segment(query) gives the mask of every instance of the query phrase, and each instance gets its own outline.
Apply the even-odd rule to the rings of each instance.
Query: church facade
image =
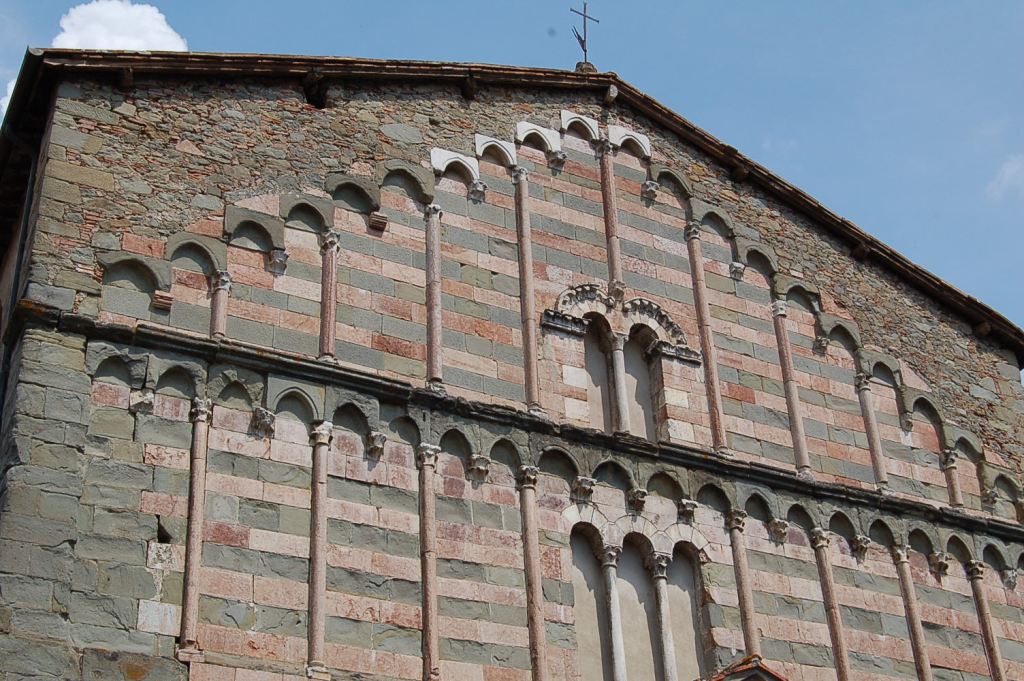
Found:
[[[526,681],[727,679],[1001,681],[1024,678],[1024,527],[1020,482],[1024,436],[1024,333],[1001,315],[938,279],[788,183],[610,74],[461,64],[246,55],[48,51],[28,53],[0,137],[0,243],[4,358],[0,506],[0,678],[276,681],[306,679]]]

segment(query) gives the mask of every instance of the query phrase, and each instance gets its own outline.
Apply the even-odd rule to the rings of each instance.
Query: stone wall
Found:
[[[128,93],[89,81],[63,84],[56,98],[37,205],[27,297],[42,316],[21,324],[5,415],[7,469],[0,511],[0,670],[10,678],[282,679],[333,672],[336,678],[441,678],[574,679],[585,651],[575,645],[572,532],[583,527],[599,551],[640,546],[650,556],[686,556],[696,571],[700,666],[707,674],[750,652],[793,679],[924,678],[926,655],[936,680],[1024,677],[1024,630],[1015,575],[1024,547],[1018,522],[1022,389],[1013,355],[971,335],[969,327],[883,270],[858,261],[818,228],[630,111],[556,92],[484,89],[468,101],[454,88],[420,85],[330,89],[326,109],[310,107],[299,89],[240,81],[140,82]],[[631,434],[592,431],[582,331],[599,321],[620,338],[646,328],[659,444]],[[444,165],[430,157],[439,148],[466,158]],[[476,134],[523,144],[482,148]],[[539,337],[535,365],[523,337]],[[633,133],[608,146],[616,125]],[[533,257],[524,282],[523,243]],[[532,237],[524,241],[524,205]]]

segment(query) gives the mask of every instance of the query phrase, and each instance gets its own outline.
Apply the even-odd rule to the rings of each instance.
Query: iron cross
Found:
[[[571,7],[571,12],[583,17],[583,32],[582,37],[575,27],[573,27],[573,32],[582,49],[584,58],[583,62],[588,62],[588,22],[600,23],[601,22],[587,13],[588,2],[584,0],[583,5],[583,12]]]

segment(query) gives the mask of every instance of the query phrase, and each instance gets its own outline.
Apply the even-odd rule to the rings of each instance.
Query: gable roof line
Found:
[[[547,68],[506,66],[489,64],[279,55],[179,52],[128,52],[46,48],[27,51],[0,139],[0,177],[10,154],[10,132],[17,132],[26,109],[40,106],[41,96],[49,103],[50,93],[62,73],[108,73],[129,84],[135,76],[271,78],[303,79],[308,77],[354,81],[421,80],[454,83],[470,94],[480,85],[545,87],[555,89],[576,89],[606,92],[613,86],[619,91],[615,101],[625,104],[663,126],[731,170],[734,180],[751,182],[818,223],[850,248],[854,258],[870,260],[888,269],[967,319],[979,338],[991,334],[1000,337],[1016,354],[1019,362],[1024,362],[1024,332],[1005,316],[918,265],[801,190],[619,78],[614,72],[585,73]]]

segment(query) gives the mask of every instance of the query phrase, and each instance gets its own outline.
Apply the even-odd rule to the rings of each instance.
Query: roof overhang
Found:
[[[121,87],[129,87],[136,77],[188,79],[198,77],[293,80],[308,88],[327,81],[359,82],[416,81],[448,84],[459,88],[466,97],[474,97],[480,86],[520,87],[589,91],[596,96],[631,108],[653,120],[729,169],[735,180],[753,184],[812,220],[847,246],[853,257],[883,267],[964,318],[978,337],[993,336],[1010,348],[1024,364],[1024,332],[1001,314],[919,266],[802,191],[609,72],[584,72],[468,63],[380,60],[353,58],[181,52],[139,52],[50,49],[31,49],[27,51],[0,135],[0,248],[5,249],[11,238],[13,219],[3,205],[12,195],[11,185],[27,174],[20,167],[24,160],[18,152],[27,141],[38,143],[54,88],[61,80],[85,77],[113,78]]]

